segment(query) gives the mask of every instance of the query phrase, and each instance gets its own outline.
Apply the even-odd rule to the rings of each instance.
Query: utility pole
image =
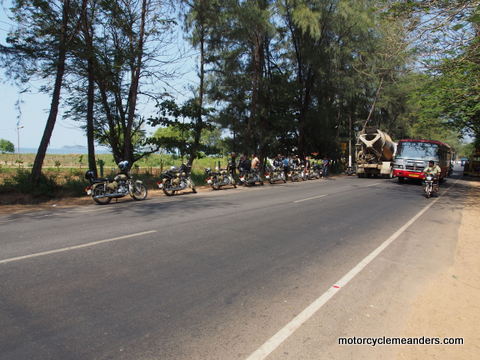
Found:
[[[20,126],[18,122],[17,124],[17,154],[20,154],[20,129],[24,128],[24,125]]]

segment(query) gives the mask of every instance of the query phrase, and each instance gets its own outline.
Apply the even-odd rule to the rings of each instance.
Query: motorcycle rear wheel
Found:
[[[105,205],[110,203],[112,199],[111,197],[102,197],[98,198],[95,196],[100,196],[105,195],[105,186],[103,183],[102,185],[98,185],[93,189],[92,194],[92,198],[97,204],[101,205]]]
[[[166,181],[163,185],[163,187],[162,189],[165,194],[165,195],[169,196],[173,196],[175,193],[175,191],[170,189],[171,186],[170,181]]]
[[[147,192],[148,194],[147,188],[142,184],[134,184],[134,188],[132,193],[131,194],[132,198],[135,200],[139,201],[140,200],[144,200],[147,196]]]

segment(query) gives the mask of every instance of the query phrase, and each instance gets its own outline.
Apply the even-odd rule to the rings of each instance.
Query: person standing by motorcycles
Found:
[[[255,171],[258,171],[260,168],[260,161],[257,155],[258,154],[253,154],[251,164],[251,169]]]
[[[294,155],[292,159],[291,160],[291,165],[293,169],[297,169],[301,164],[300,160],[298,155]]]
[[[304,169],[306,176],[308,177],[310,173],[311,165],[310,157],[309,156],[305,156],[303,161]]]
[[[290,165],[290,162],[287,156],[282,156],[282,160],[283,166],[284,171],[285,179],[288,179],[288,174],[290,170],[289,163]]]
[[[273,165],[275,168],[276,169],[281,169],[283,166],[282,156],[279,154],[277,154],[273,161]]]
[[[323,176],[326,177],[328,176],[329,171],[330,161],[327,155],[323,159],[322,163],[323,167]]]
[[[230,155],[230,159],[228,163],[228,170],[233,179],[236,179],[236,158],[237,156],[235,152],[232,152]]]
[[[251,162],[246,154],[242,154],[239,161],[238,167],[239,171],[239,175],[240,179],[246,174],[246,173],[250,171],[251,166]],[[243,182],[241,180],[239,182],[241,185]]]

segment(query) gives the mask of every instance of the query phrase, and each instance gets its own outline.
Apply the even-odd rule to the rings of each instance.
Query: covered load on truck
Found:
[[[361,131],[358,137],[356,145],[356,157],[357,169],[357,177],[374,176],[382,175],[381,176],[390,178],[393,176],[392,163],[396,149],[396,144],[388,134],[376,128],[368,127]]]

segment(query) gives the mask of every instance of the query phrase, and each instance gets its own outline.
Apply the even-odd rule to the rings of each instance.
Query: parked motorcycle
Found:
[[[191,178],[191,168],[185,164],[183,164],[179,167],[173,166],[168,170],[164,171],[161,175],[161,180],[157,182],[158,187],[168,196],[173,196],[176,192],[184,190],[190,188],[194,194],[197,192],[194,184]]]
[[[289,171],[288,176],[292,182],[301,181],[299,180],[304,180],[305,175],[303,170],[300,166],[296,166],[296,167],[291,166]]]
[[[265,179],[271,184],[272,184],[279,181],[286,183],[285,171],[284,171],[283,167],[270,167],[266,169],[265,175]]]
[[[264,182],[259,173],[258,170],[245,170],[240,173],[240,174],[239,178],[241,183],[247,186],[255,185],[257,182],[261,185],[264,185]]]
[[[121,172],[112,179],[106,178],[96,178],[94,172],[90,170],[86,172],[85,177],[90,183],[85,189],[86,193],[91,196],[96,203],[103,205],[110,203],[113,198],[121,198],[129,194],[134,200],[144,200],[147,196],[147,189],[141,180],[135,180],[130,176],[129,169],[129,165],[127,161],[123,161],[118,164]]]
[[[424,188],[425,198],[429,198],[438,192],[438,185],[437,181],[438,181],[434,175],[430,174],[426,174],[425,176],[424,183]]]
[[[212,171],[211,168],[205,168],[205,174],[207,175],[206,182],[211,186],[213,190],[219,190],[222,186],[226,186],[231,185],[236,189],[236,183],[232,176],[227,169],[221,169],[217,171]]]
[[[321,167],[317,164],[312,164],[311,168],[307,173],[307,179],[309,180],[320,179],[321,177],[321,172],[322,174]]]

